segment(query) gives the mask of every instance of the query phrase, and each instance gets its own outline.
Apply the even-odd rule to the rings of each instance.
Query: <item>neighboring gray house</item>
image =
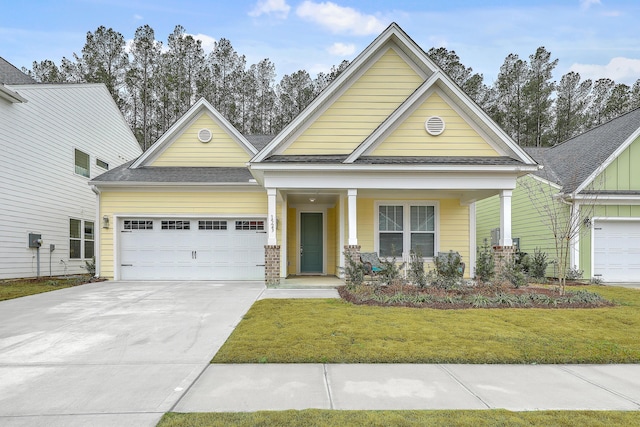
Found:
[[[97,228],[102,225],[97,217],[96,195],[87,182],[107,170],[139,156],[141,152],[139,145],[105,86],[101,84],[39,84],[0,57],[0,180],[0,279],[27,277],[41,276],[83,273],[85,261],[92,258],[96,249]]]

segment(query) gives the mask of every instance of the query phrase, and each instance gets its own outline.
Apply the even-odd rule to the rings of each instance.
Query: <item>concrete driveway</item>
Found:
[[[6,301],[0,303],[0,426],[155,426],[164,412],[170,411],[178,400],[198,377],[248,309],[264,290],[264,283],[166,282],[102,282]]]

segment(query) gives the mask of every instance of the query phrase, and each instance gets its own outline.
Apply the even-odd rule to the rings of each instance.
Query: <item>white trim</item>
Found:
[[[499,195],[500,203],[500,231],[501,229],[499,244],[501,246],[513,246],[512,233],[512,204],[513,190],[501,190]]]
[[[321,275],[327,275],[327,209],[319,209],[314,205],[302,205],[305,207],[297,208],[297,243],[296,247],[297,253],[297,266],[296,275],[313,274],[317,273],[302,273],[301,268],[301,256],[300,252],[301,240],[301,217],[303,213],[320,213],[322,216],[322,223],[323,231],[322,229],[323,251],[322,270]]]
[[[23,97],[18,93],[13,91],[8,88],[3,84],[0,84],[0,98],[4,99],[12,103],[26,103],[27,99]]]
[[[640,195],[603,195],[595,193],[593,194],[579,194],[575,196],[572,200],[579,201],[586,201],[591,204],[596,205],[635,205],[640,204]]]
[[[476,226],[476,206],[475,202],[468,204],[469,214],[469,263],[467,271],[469,275],[469,277],[473,278],[475,274],[476,262],[476,250],[477,242],[476,235],[477,231]]]
[[[96,202],[95,223],[97,228],[95,232],[94,241],[95,272],[94,277],[99,277],[101,261],[101,237],[103,228],[102,227],[102,222],[100,204],[100,197],[101,193],[100,190],[92,186],[92,189],[96,195]]]
[[[254,155],[258,152],[253,145],[223,116],[204,98],[201,98],[184,114],[145,152],[135,161],[129,166],[134,169],[148,164],[157,158],[167,147],[173,143],[175,137],[190,125],[202,114],[209,113],[214,121],[224,130],[250,155]]]
[[[525,177],[529,177],[539,181],[554,188],[558,190],[562,190],[562,186],[561,186],[554,182],[550,181],[549,180],[538,176],[534,174],[527,174],[529,175],[525,175]]]
[[[374,252],[380,254],[379,241],[379,206],[403,206],[403,245],[401,259],[409,259],[409,253],[404,250],[406,249],[410,250],[411,244],[410,240],[411,236],[410,207],[415,206],[433,206],[435,218],[434,223],[434,258],[440,250],[440,204],[439,200],[404,200],[383,199],[374,201],[374,227],[373,231],[374,235]],[[425,262],[429,262],[433,261],[433,257],[423,257]]]
[[[580,264],[580,232],[578,231],[574,236],[570,244],[570,263],[572,268],[578,268]],[[579,202],[574,201],[572,205],[573,211],[573,217],[571,220],[573,224],[577,224],[580,220],[581,214],[581,207]]]
[[[604,172],[607,167],[625,150],[640,136],[640,127],[634,131],[611,155],[597,168],[592,173],[585,181],[578,186],[574,192],[574,194],[580,193],[582,191],[592,182],[596,179],[597,176]]]
[[[345,236],[345,195],[340,193],[339,200],[339,240],[338,238],[339,246],[338,248],[339,252],[339,256],[338,275],[340,278],[344,278],[344,273],[343,273],[345,265],[344,251],[345,241],[344,234]]]
[[[277,190],[274,188],[267,188],[267,207],[268,211],[267,216],[267,245],[273,246],[277,245],[277,199],[276,201],[277,194]]]
[[[539,170],[538,165],[482,165],[478,164],[470,165],[428,164],[349,164],[340,163],[330,164],[306,163],[251,163],[251,170],[260,171],[311,171],[315,170],[349,172],[364,172],[368,171],[381,172],[389,171],[396,172],[418,171],[457,172],[455,173],[474,172],[491,172],[514,173],[521,175]]]
[[[352,188],[347,190],[348,208],[348,245],[353,246],[358,245],[357,222],[357,198],[358,190]]]

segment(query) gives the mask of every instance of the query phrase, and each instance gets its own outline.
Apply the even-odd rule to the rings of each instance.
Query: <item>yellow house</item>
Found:
[[[97,275],[118,279],[265,280],[269,285],[291,275],[340,275],[345,253],[376,252],[382,257],[407,258],[412,250],[420,253],[428,264],[438,252],[453,250],[461,254],[468,267],[465,274],[472,275],[475,264],[475,201],[495,195],[500,195],[501,246],[511,248],[511,196],[517,177],[537,169],[538,165],[453,83],[395,23],[378,36],[296,119],[271,140],[242,136],[204,99],[199,101],[159,140],[137,160],[91,180],[99,199],[101,227]]]

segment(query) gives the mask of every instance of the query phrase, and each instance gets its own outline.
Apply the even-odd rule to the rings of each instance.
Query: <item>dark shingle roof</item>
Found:
[[[29,76],[21,71],[10,63],[1,57],[0,58],[0,84],[33,84],[37,82]]]
[[[545,168],[536,174],[562,186],[565,193],[572,193],[626,141],[640,126],[640,109],[636,109],[564,142],[556,146],[545,149],[534,149],[528,148],[527,152],[539,163]]]
[[[108,182],[162,183],[247,183],[254,178],[247,168],[241,167],[144,167],[133,169],[129,167],[132,161],[106,172],[92,180],[97,183]]]
[[[430,157],[410,156],[362,156],[355,161],[354,164],[367,165],[402,165],[407,164],[420,165],[436,165],[440,164],[453,165],[519,165],[523,163],[508,157],[449,157],[445,156],[439,157],[434,156]],[[341,164],[349,155],[275,155],[265,159],[265,162],[274,163],[307,163],[330,164]]]
[[[245,135],[246,139],[259,151],[263,149],[275,136],[276,135]]]

